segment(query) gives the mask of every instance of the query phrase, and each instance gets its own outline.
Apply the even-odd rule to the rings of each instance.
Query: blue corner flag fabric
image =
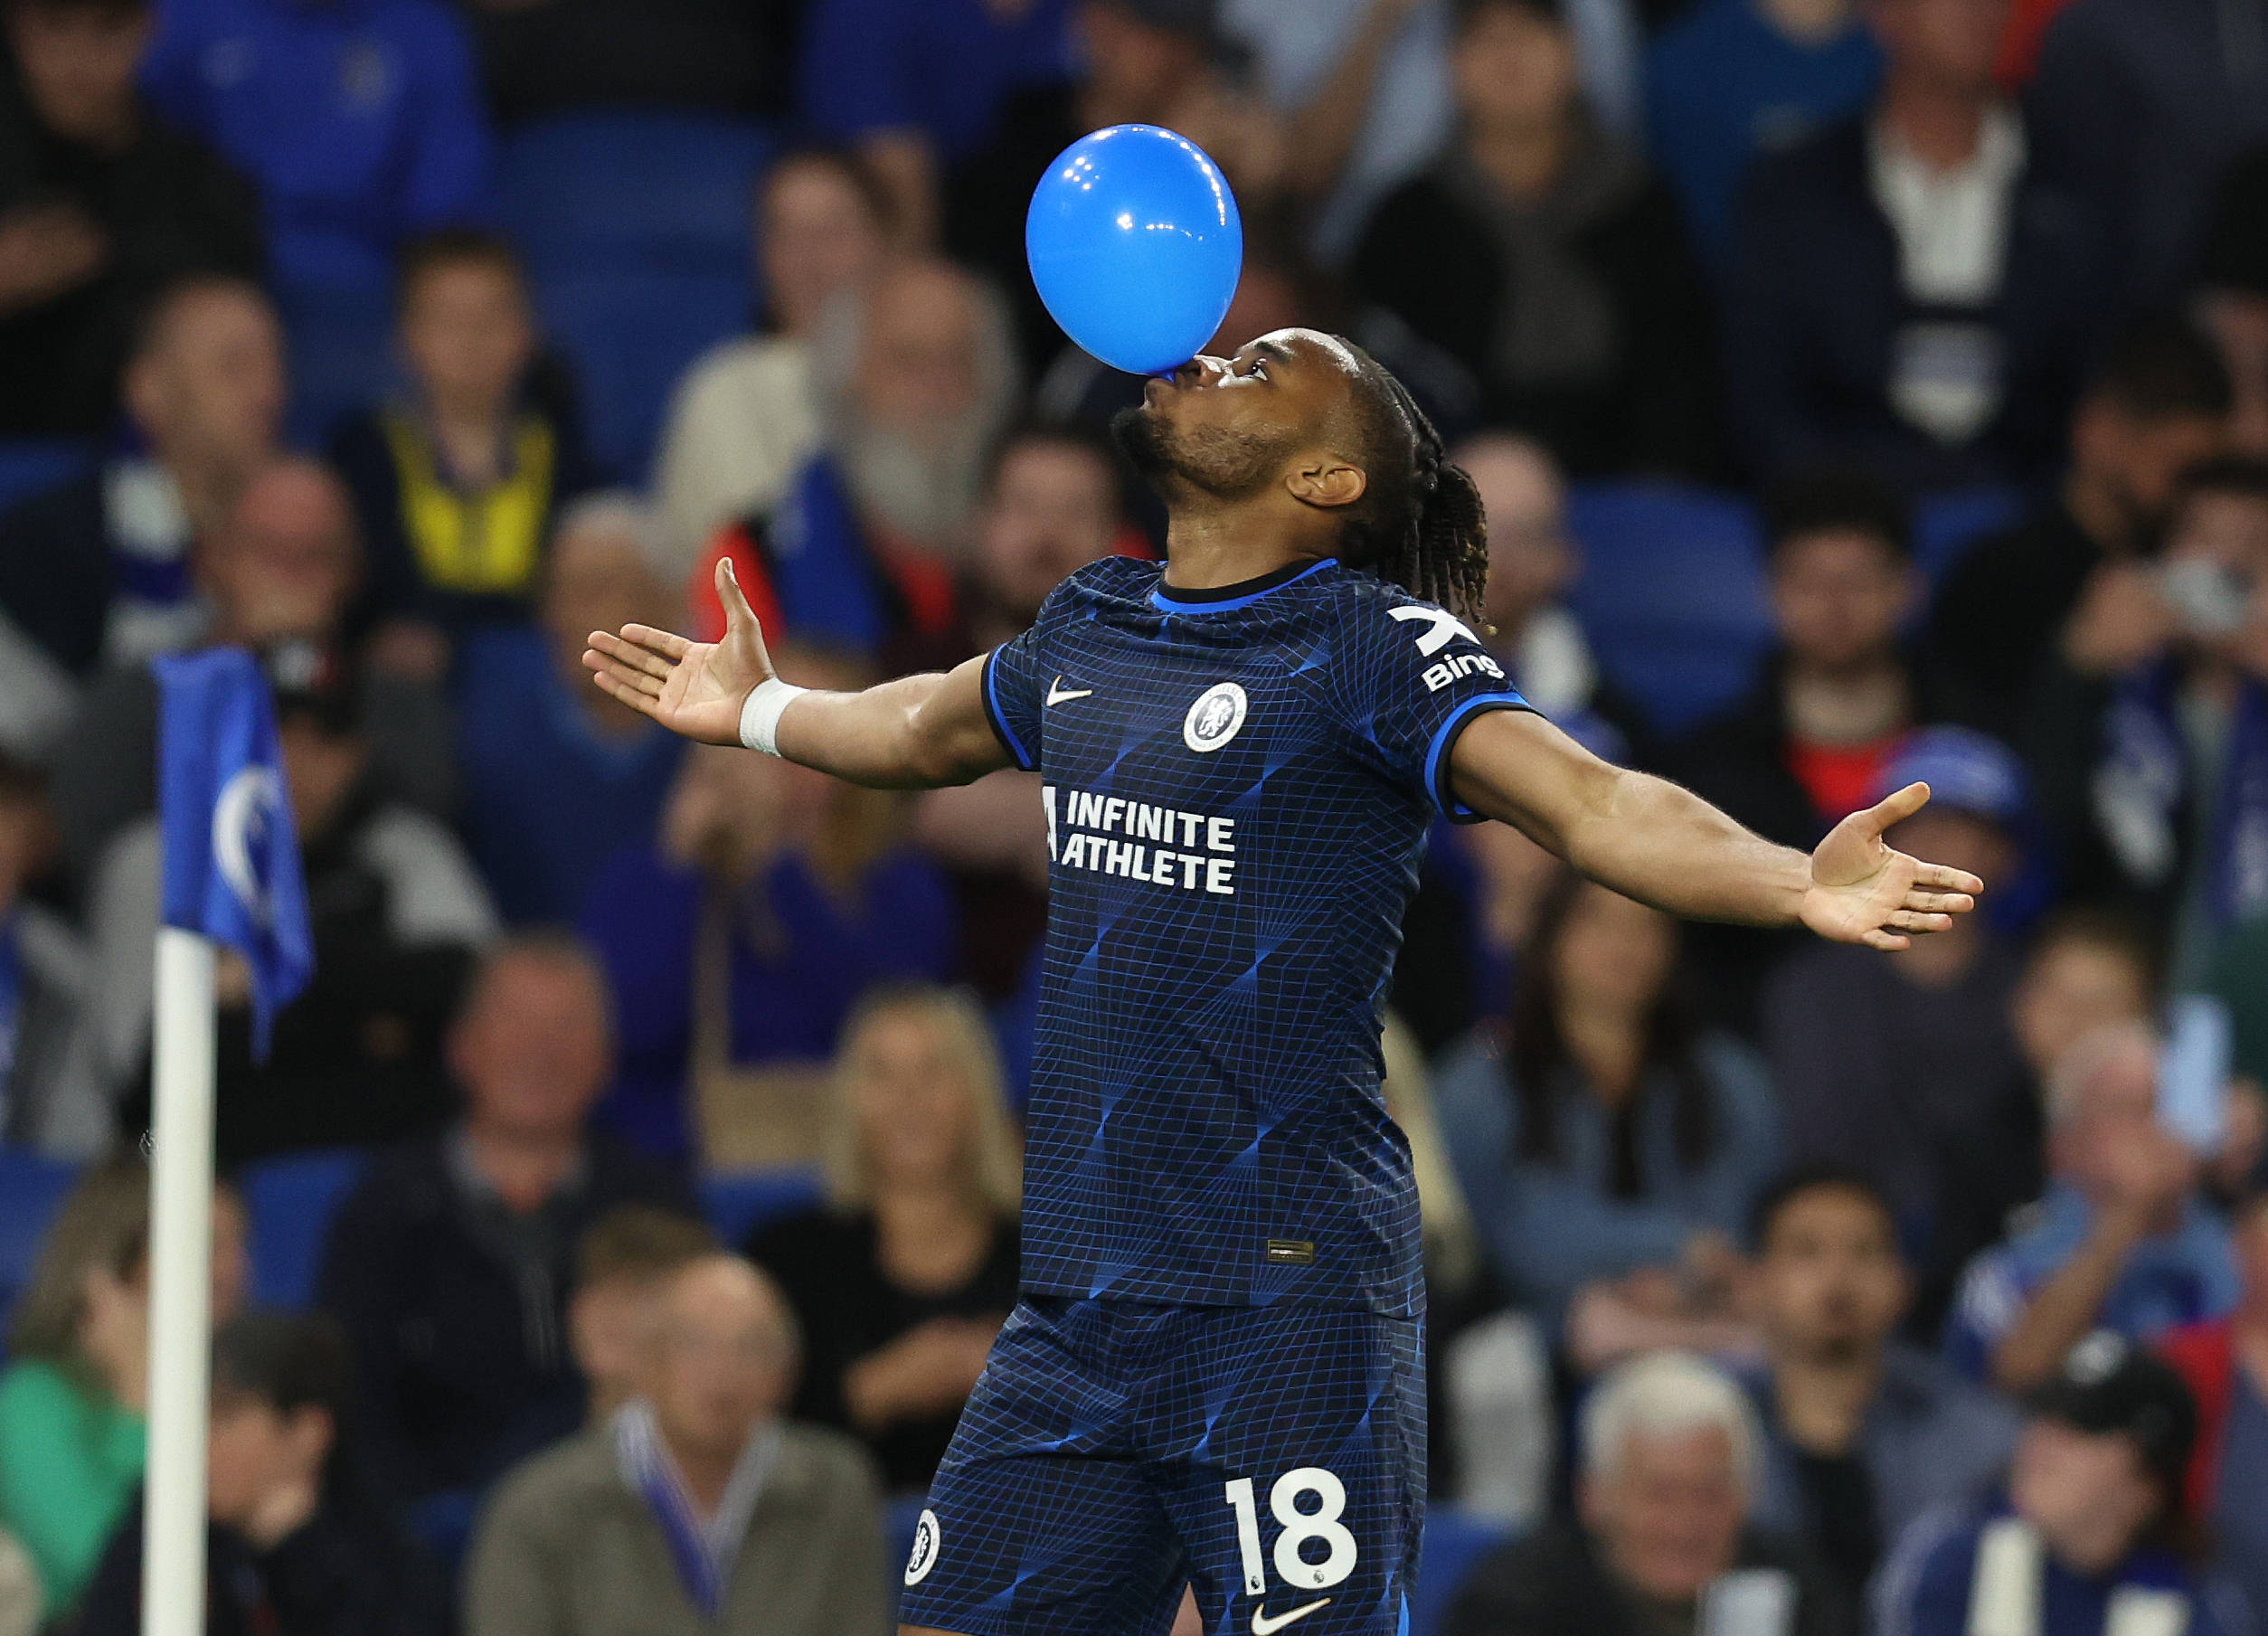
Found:
[[[265,1059],[273,1016],[305,987],[315,965],[307,901],[268,681],[250,654],[225,648],[154,661],[160,689],[159,802],[163,840],[162,922],[232,947],[244,958],[251,974],[255,1058]]]

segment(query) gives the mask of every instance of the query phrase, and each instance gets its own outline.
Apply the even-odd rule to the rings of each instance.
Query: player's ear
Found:
[[[1294,462],[1285,478],[1286,485],[1292,496],[1307,505],[1333,508],[1352,505],[1360,499],[1367,488],[1366,476],[1360,468],[1335,457],[1318,454]]]

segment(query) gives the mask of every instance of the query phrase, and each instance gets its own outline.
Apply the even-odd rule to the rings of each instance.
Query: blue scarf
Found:
[[[2092,785],[2094,809],[2111,847],[2127,874],[2150,887],[2173,884],[2181,849],[2179,815],[2187,805],[2204,799],[2213,801],[2205,904],[2216,931],[2268,911],[2268,687],[2248,676],[2241,686],[2229,728],[2225,761],[2217,791],[2195,790],[2187,747],[2177,714],[2180,691],[2175,666],[2167,661],[2122,680],[2104,720],[2104,753]]]

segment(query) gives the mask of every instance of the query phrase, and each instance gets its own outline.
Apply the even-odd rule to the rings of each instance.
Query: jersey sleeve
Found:
[[[1366,600],[1357,607],[1341,635],[1331,672],[1340,712],[1362,751],[1389,779],[1417,794],[1453,822],[1474,823],[1483,816],[1457,800],[1450,787],[1450,759],[1459,735],[1474,721],[1491,711],[1532,709],[1472,630],[1457,618],[1430,604]]]
[[[994,649],[985,660],[982,676],[982,697],[987,716],[993,731],[1019,768],[1029,772],[1039,767],[1040,722],[1048,679],[1040,654],[1049,612],[1044,607],[1039,619],[1021,635]]]

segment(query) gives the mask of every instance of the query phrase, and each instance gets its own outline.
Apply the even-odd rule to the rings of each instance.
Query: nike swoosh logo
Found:
[[[1269,1636],[1329,1604],[1331,1598],[1327,1597],[1277,1616],[1270,1617],[1263,1609],[1254,1609],[1252,1619],[1252,1636]]]
[[[1060,703],[1092,695],[1093,689],[1064,689],[1062,685],[1063,678],[1059,675],[1054,680],[1045,700],[1046,706],[1053,706]]]

